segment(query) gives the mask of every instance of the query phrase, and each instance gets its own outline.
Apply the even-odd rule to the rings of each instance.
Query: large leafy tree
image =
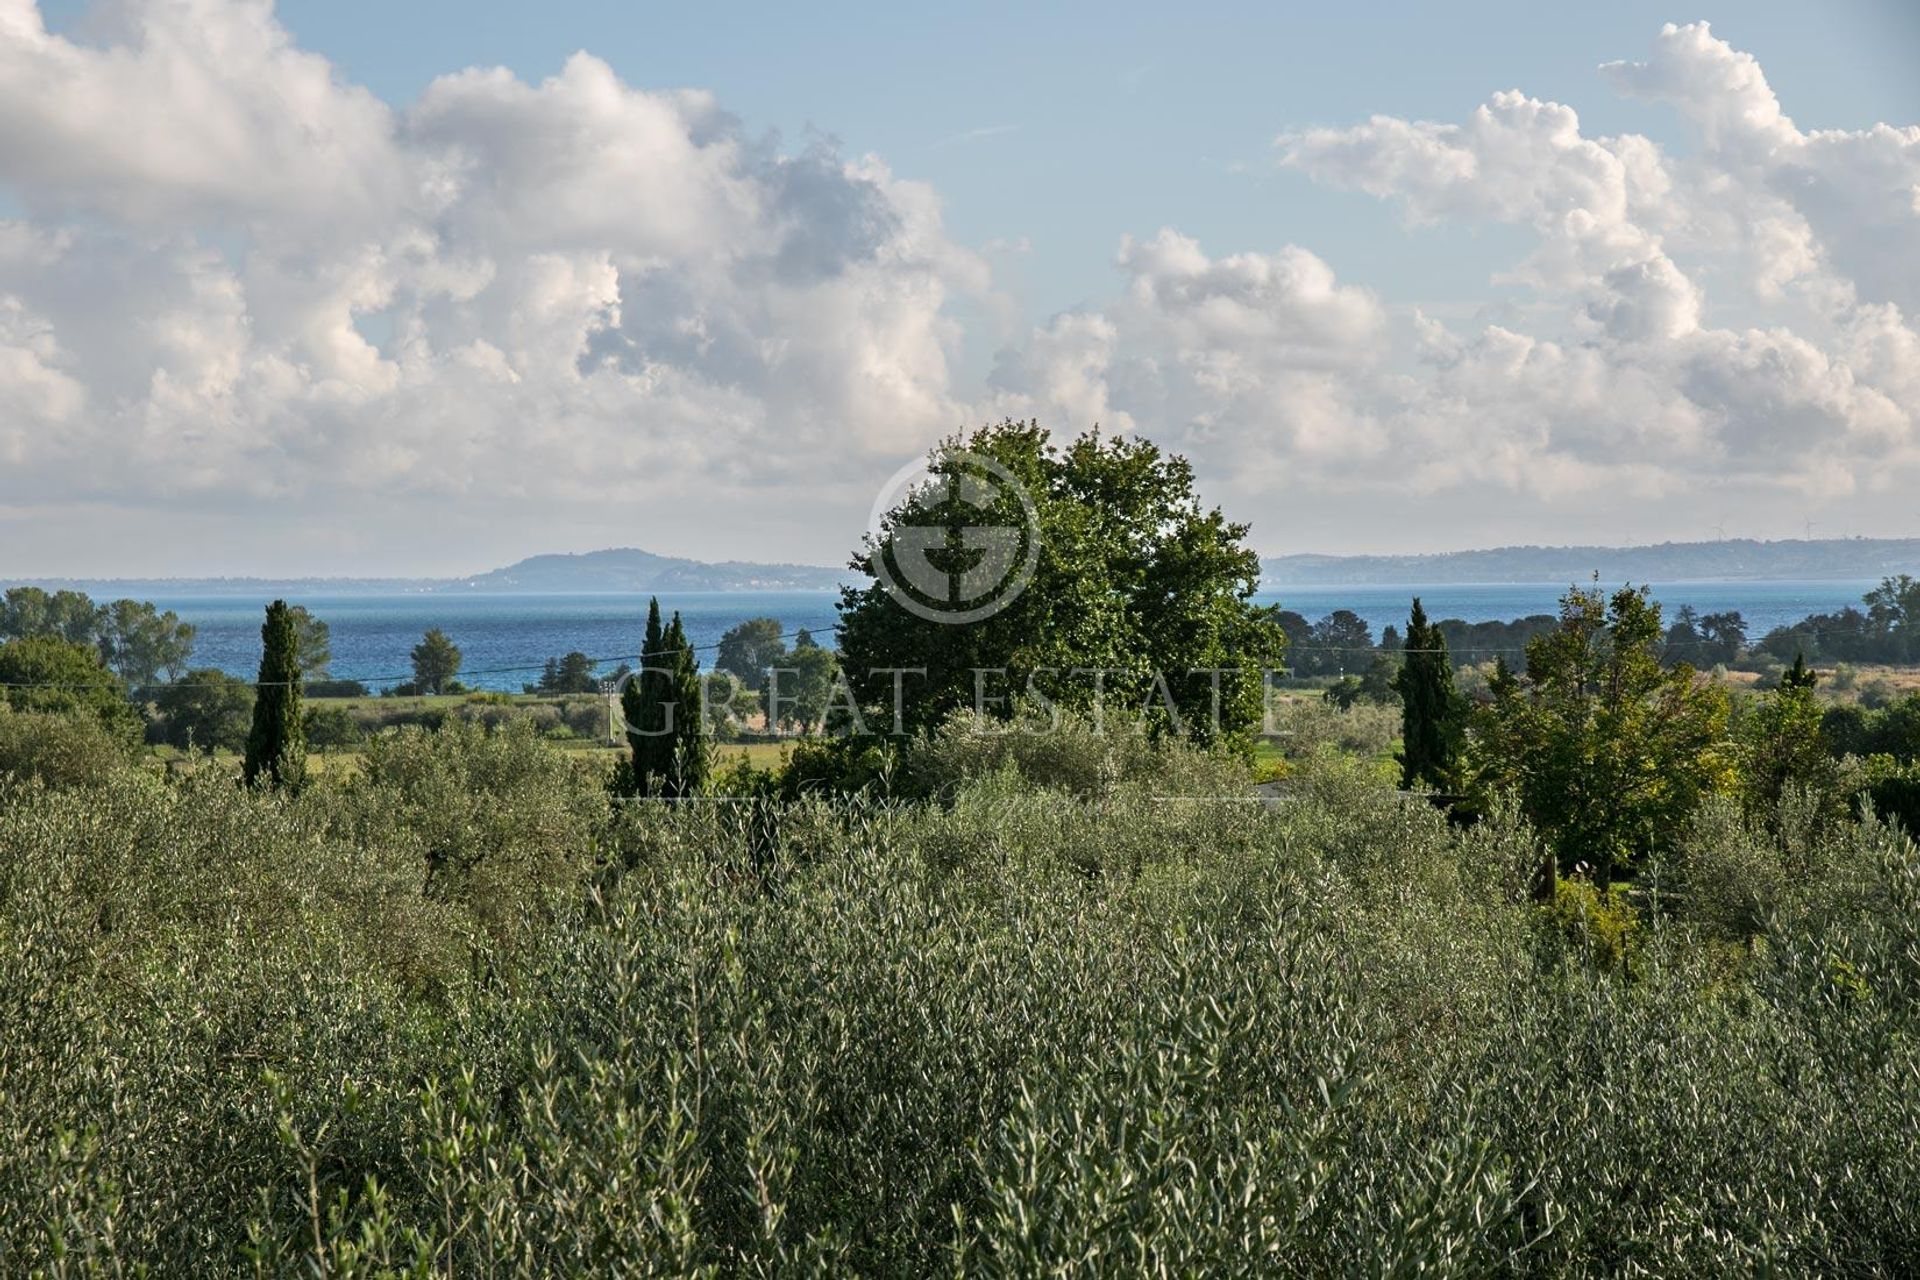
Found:
[[[720,639],[715,656],[715,670],[730,673],[750,688],[758,686],[768,670],[777,665],[786,657],[783,623],[770,617],[749,618],[725,632]]]
[[[769,682],[763,686],[762,701],[770,720],[777,718],[781,725],[809,730],[823,723],[832,702],[840,669],[837,655],[817,642],[808,630],[802,629],[796,634],[794,647],[770,673]]]
[[[1292,666],[1296,675],[1340,675],[1365,671],[1374,658],[1374,642],[1369,625],[1351,610],[1339,609],[1326,615],[1312,625],[1302,645],[1293,653]]]
[[[1885,661],[1903,663],[1920,662],[1920,580],[1906,574],[1886,578],[1862,600],[1868,607],[1867,615],[1871,626],[1882,639]]]
[[[1393,682],[1401,698],[1403,723],[1402,784],[1407,790],[1425,786],[1446,793],[1459,785],[1458,766],[1464,726],[1464,704],[1455,687],[1452,664],[1444,634],[1429,621],[1420,599],[1415,597],[1403,647],[1404,662]]]
[[[50,593],[38,587],[23,586],[9,589],[0,605],[0,641],[36,636],[50,636],[75,644],[97,645],[103,611],[83,592],[66,590]]]
[[[598,688],[598,681],[594,673],[595,663],[586,653],[573,651],[561,657],[547,659],[541,679],[535,684],[525,686],[527,692],[549,695],[592,693]]]
[[[1742,796],[1749,811],[1768,823],[1775,819],[1780,801],[1794,787],[1809,793],[1825,810],[1824,817],[1843,818],[1847,810],[1840,786],[1840,770],[1823,729],[1823,710],[1814,695],[1817,678],[1801,656],[1783,677],[1779,687],[1766,695],[1741,719],[1735,741]]]
[[[140,718],[128,700],[125,683],[103,663],[96,648],[84,642],[73,642],[48,634],[31,634],[0,644],[0,695],[14,710],[69,714],[92,714],[117,736],[132,741],[139,732]]]
[[[298,631],[291,608],[283,600],[269,604],[262,629],[263,653],[258,676],[251,728],[246,741],[243,776],[248,785],[263,783],[279,789],[297,790],[305,782],[306,758],[305,726],[302,717],[302,676],[298,652]]]
[[[1560,873],[1585,867],[1601,888],[1634,869],[1648,853],[1669,847],[1705,795],[1731,785],[1724,750],[1729,707],[1723,691],[1698,679],[1691,666],[1660,666],[1661,614],[1644,589],[1628,587],[1611,594],[1574,588],[1561,601],[1560,627],[1528,643],[1526,683],[1502,674],[1476,737],[1484,780],[1515,792],[1524,811],[1552,846]]]
[[[1221,731],[1232,738],[1248,734],[1261,719],[1265,671],[1279,666],[1286,643],[1274,609],[1250,603],[1259,581],[1259,557],[1243,542],[1248,530],[1199,500],[1190,463],[1146,441],[1086,434],[1059,448],[1038,424],[1008,422],[950,440],[931,453],[928,469],[935,482],[902,499],[850,562],[875,581],[842,590],[841,665],[873,732],[894,728],[897,686],[900,728],[910,732],[930,727],[955,708],[974,704],[982,679],[998,685],[994,697],[1031,690],[1059,703],[1145,709],[1164,729],[1177,725],[1194,738],[1213,737],[1216,696]],[[969,467],[961,451],[990,458],[1006,469],[1031,499],[1038,558],[1026,589],[997,613],[961,624],[929,619],[899,606],[874,570],[882,558],[895,556],[903,530],[959,524],[1024,529],[1026,516],[1017,496],[998,485],[969,511],[952,509]],[[971,567],[967,551],[949,551],[941,569],[958,575]],[[989,707],[1010,714],[1012,700]],[[921,668],[925,676],[892,673]]]
[[[191,657],[196,629],[171,611],[162,613],[151,603],[122,598],[101,606],[83,593],[66,589],[50,594],[37,587],[10,588],[0,606],[0,640],[36,636],[49,636],[94,647],[106,664],[134,687],[150,685],[162,672],[171,678],[184,669]]]
[[[421,643],[411,650],[415,691],[423,695],[435,695],[445,692],[457,676],[462,660],[461,652],[440,628],[432,628],[425,632]]]
[[[104,658],[123,678],[136,687],[150,685],[162,672],[172,678],[184,669],[191,656],[196,628],[182,622],[173,611],[159,612],[152,603],[121,599],[103,607],[99,643]]]
[[[176,682],[156,687],[151,698],[161,717],[158,723],[160,740],[174,746],[229,751],[243,751],[248,741],[255,702],[254,688],[247,682],[213,668],[188,671]]]
[[[328,675],[332,658],[330,627],[325,621],[315,616],[304,606],[294,605],[291,609],[298,640],[300,662],[303,675],[310,679],[325,679]]]

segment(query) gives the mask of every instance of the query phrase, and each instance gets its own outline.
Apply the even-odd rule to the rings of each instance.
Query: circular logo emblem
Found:
[[[1029,492],[1008,469],[992,457],[951,448],[900,470],[877,496],[869,526],[872,573],[899,606],[923,619],[946,624],[964,624],[988,618],[1010,605],[1026,588],[1036,567],[1040,548],[1038,512]]]

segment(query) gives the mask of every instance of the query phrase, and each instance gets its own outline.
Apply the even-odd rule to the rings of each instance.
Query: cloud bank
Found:
[[[1297,485],[1586,507],[1687,498],[1705,487],[1761,495],[1790,506],[1877,495],[1889,513],[1920,519],[1920,342],[1912,323],[1920,292],[1920,127],[1803,133],[1783,112],[1757,64],[1698,25],[1663,29],[1648,61],[1607,63],[1601,73],[1618,91],[1670,105],[1685,120],[1697,149],[1676,157],[1643,136],[1588,137],[1572,107],[1500,91],[1461,123],[1376,117],[1353,126],[1290,131],[1277,138],[1278,162],[1321,183],[1391,201],[1413,226],[1443,221],[1516,226],[1533,246],[1498,282],[1523,288],[1522,322],[1456,328],[1415,310],[1399,315],[1348,285],[1307,249],[1215,258],[1171,230],[1119,254],[1131,286],[1114,305],[1058,318],[1003,364],[1000,381],[1013,400],[1072,417],[1100,416],[1162,435],[1260,486]]]
[[[143,572],[169,567],[140,531],[171,520],[194,572],[210,546],[243,540],[294,572],[354,554],[392,567],[477,567],[456,549],[481,524],[524,553],[592,542],[666,542],[645,512],[762,528],[820,559],[850,541],[876,479],[943,432],[1004,413],[1139,432],[1183,450],[1255,522],[1294,503],[1442,503],[1611,519],[1638,503],[1679,509],[1704,487],[1793,505],[1844,502],[1897,519],[1920,476],[1920,127],[1804,132],[1783,112],[1758,65],[1699,25],[1661,31],[1648,58],[1600,68],[1612,90],[1666,105],[1687,125],[1685,155],[1638,136],[1588,137],[1574,109],[1507,90],[1458,123],[1374,119],[1280,134],[1277,162],[1320,183],[1392,202],[1408,223],[1505,224],[1531,243],[1496,283],[1520,295],[1498,323],[1452,324],[1349,283],[1309,247],[1212,253],[1171,225],[1121,244],[1113,297],[1057,316],[1002,350],[984,386],[955,374],[964,311],[999,307],[987,257],[949,236],[936,191],[825,143],[783,150],[700,92],[636,88],[584,52],[540,84],[494,68],[448,74],[405,107],[389,106],[292,42],[265,2],[133,0],[101,15],[85,42],[48,30],[34,0],[0,0],[0,194],[16,213],[0,219],[0,528],[9,572],[49,572],[72,545],[106,568],[116,539]]]

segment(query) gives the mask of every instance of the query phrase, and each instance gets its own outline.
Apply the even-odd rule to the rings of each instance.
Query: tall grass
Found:
[[[1605,958],[1581,923],[1525,901],[1532,837],[1501,813],[1462,833],[1355,765],[1304,764],[1281,807],[1239,802],[1230,765],[1181,757],[1174,789],[1126,752],[1095,772],[961,734],[927,751],[955,780],[931,800],[609,806],[598,779],[528,731],[456,728],[383,743],[356,780],[283,801],[204,774],[171,781],[123,768],[64,789],[12,782],[0,801],[0,1273],[85,1274],[849,1274],[1910,1274],[1920,1267],[1920,856],[1901,833],[1873,823],[1795,836],[1716,810],[1638,895],[1630,965]]]

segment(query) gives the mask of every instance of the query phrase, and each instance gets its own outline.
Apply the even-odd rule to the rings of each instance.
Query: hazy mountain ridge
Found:
[[[1871,579],[1898,573],[1920,574],[1920,539],[1857,539],[1761,541],[1748,539],[1629,547],[1524,545],[1454,552],[1399,555],[1295,554],[1262,558],[1264,586],[1582,583],[1597,572],[1604,581]],[[0,584],[82,589],[98,597],[207,594],[594,593],[769,591],[828,591],[853,578],[852,571],[802,564],[737,561],[711,562],[660,555],[632,547],[536,555],[507,566],[460,578],[382,578],[360,577],[266,578],[227,577],[94,579],[62,578],[0,578]]]
[[[635,548],[616,548],[583,553],[543,553],[500,568],[460,578],[392,578],[346,577],[282,578],[212,577],[98,579],[64,578],[0,578],[0,586],[28,585],[49,589],[77,588],[97,597],[192,595],[224,595],[521,593],[530,594],[832,590],[843,580],[843,572],[819,566],[735,561],[712,563],[680,557],[662,556]]]
[[[1273,586],[1584,582],[1597,572],[1603,581],[1663,582],[1723,579],[1870,579],[1898,573],[1920,573],[1920,538],[1888,539],[1845,539],[1763,541],[1747,539],[1630,547],[1578,546],[1569,547],[1515,546],[1447,553],[1343,556],[1301,554],[1262,558],[1263,584]]]
[[[714,563],[659,555],[635,548],[618,548],[583,553],[535,555],[514,564],[447,584],[443,589],[497,591],[569,592],[626,591],[831,590],[842,580],[842,572],[820,566],[732,561]]]

